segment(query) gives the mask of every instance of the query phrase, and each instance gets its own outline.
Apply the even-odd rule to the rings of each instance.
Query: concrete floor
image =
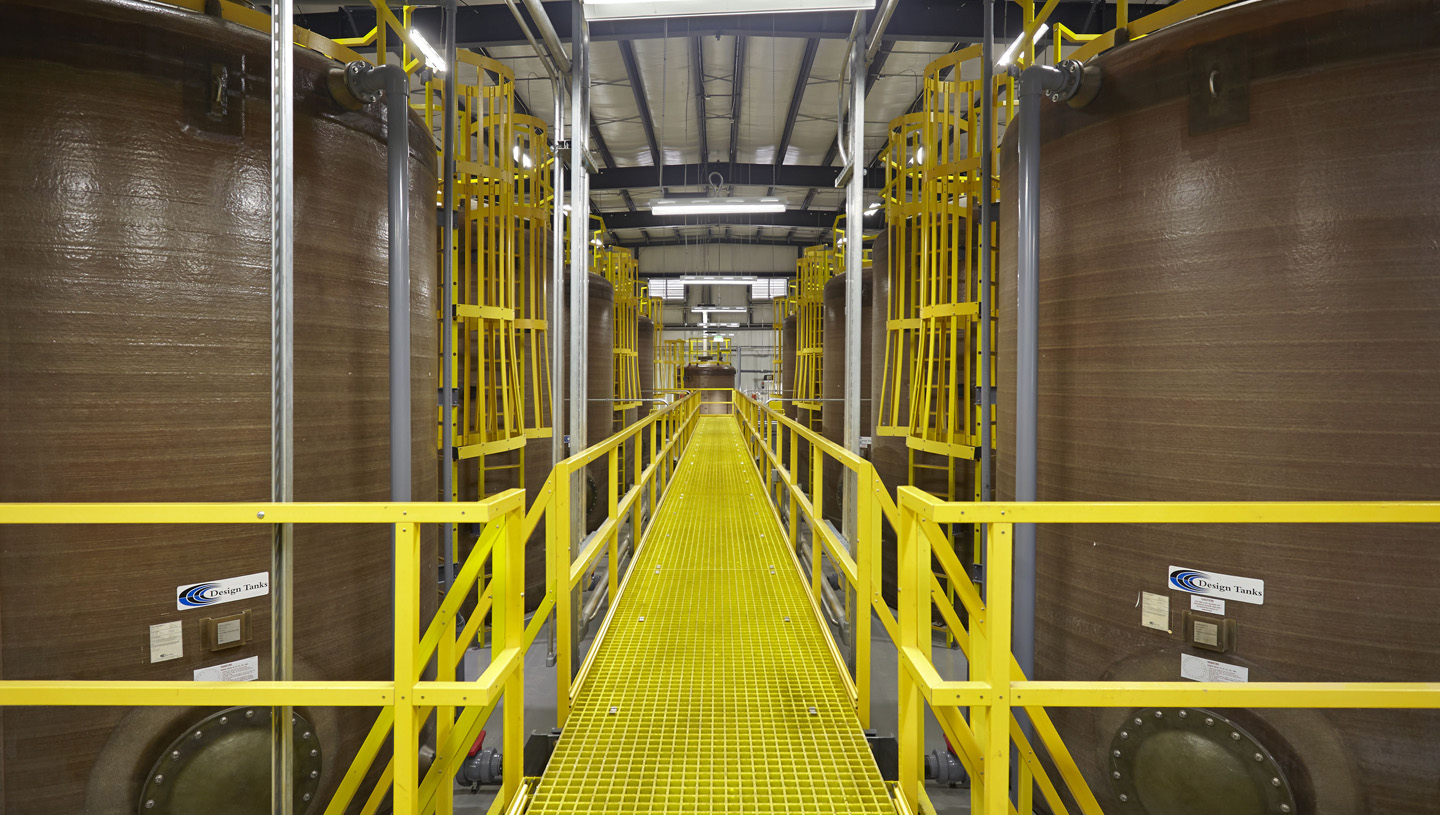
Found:
[[[882,735],[894,735],[897,716],[897,696],[896,689],[898,665],[895,648],[877,619],[873,625],[872,648],[872,728]],[[555,668],[546,667],[546,638],[542,633],[527,654],[524,668],[526,680],[526,732],[546,732],[555,725]],[[969,789],[947,789],[930,784],[928,792],[940,815],[958,815],[969,811]],[[947,648],[942,637],[936,637],[933,660],[939,673],[946,679],[964,679],[966,664],[960,650]],[[486,812],[493,799],[494,789],[482,789],[474,793],[467,788],[457,788],[455,811],[467,815]],[[947,749],[938,724],[927,709],[926,751]],[[477,676],[489,662],[489,650],[473,649],[466,656],[466,676]],[[497,709],[486,727],[485,746],[499,748],[502,707]],[[589,637],[582,642],[582,651],[587,651],[593,641]]]

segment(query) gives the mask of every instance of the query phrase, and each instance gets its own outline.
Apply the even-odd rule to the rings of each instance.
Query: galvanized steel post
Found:
[[[588,29],[581,4],[576,2],[572,7],[571,114],[570,166],[571,170],[570,256],[570,343],[569,390],[570,455],[578,454],[587,447],[586,415],[588,402],[586,362],[588,358],[588,291],[589,223],[588,176],[583,162],[588,143],[589,87]],[[585,530],[584,494],[585,468],[576,468],[571,492],[572,502],[569,536],[572,557],[578,554]],[[570,645],[572,649],[572,670],[579,665],[578,614],[571,617]],[[574,609],[580,607],[579,589],[572,600]],[[557,586],[557,591],[570,590],[568,586]]]
[[[865,43],[863,37],[857,37],[852,44],[847,68],[850,76],[850,131],[848,135],[851,172],[846,189],[845,315],[843,445],[846,449],[859,455],[861,430],[861,372],[860,367],[863,254],[865,70]],[[843,529],[852,558],[858,555],[859,520],[857,516],[858,474],[846,467],[844,471],[842,519]],[[846,627],[855,632],[859,613],[868,613],[869,605],[858,602],[852,586],[847,591],[848,617]],[[850,670],[856,670],[856,646],[852,635],[848,655]],[[862,27],[863,14],[857,14],[856,28]]]
[[[293,268],[294,236],[294,93],[293,0],[275,0],[271,8],[270,51],[271,154],[272,398],[271,425],[272,501],[293,502],[294,344],[294,291]],[[293,524],[276,524],[272,548],[271,583],[271,679],[277,681],[293,680]],[[271,777],[272,811],[277,815],[289,815],[293,810],[293,734],[290,705],[281,705],[271,710]]]

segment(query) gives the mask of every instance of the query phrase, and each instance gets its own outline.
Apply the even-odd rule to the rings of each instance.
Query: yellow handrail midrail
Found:
[[[1014,523],[1440,523],[1440,502],[1157,502],[1035,503],[944,501],[913,487],[902,487],[895,503],[867,461],[771,408],[737,392],[733,403],[760,467],[774,471],[775,505],[788,504],[790,544],[798,543],[798,523],[803,520],[813,532],[812,575],[818,575],[822,552],[871,607],[895,643],[899,660],[900,793],[911,811],[930,811],[924,791],[924,710],[928,704],[972,780],[972,812],[994,815],[1017,812],[1009,782],[1012,745],[1020,761],[1018,798],[1027,809],[1036,789],[1053,812],[1101,815],[1100,805],[1044,708],[1049,707],[1139,707],[1440,708],[1440,682],[1349,683],[1029,682],[1011,653],[1012,539]],[[823,522],[816,509],[823,480],[817,471],[827,455],[857,475],[861,487],[856,505],[858,536],[851,547]],[[942,530],[944,524],[985,525],[988,597],[982,599]],[[944,680],[931,661],[932,609],[936,607],[970,663],[967,680]],[[855,613],[853,697],[861,722],[869,726],[869,614]],[[898,613],[892,617],[879,593],[881,527],[887,520],[898,533]],[[808,486],[798,481],[801,441],[814,459]],[[963,620],[932,567],[935,561],[969,618]],[[1034,730],[1029,737],[1013,712],[1024,709]],[[818,576],[812,588],[818,603],[821,589]]]
[[[523,754],[524,540],[524,494],[519,489],[505,491],[480,502],[352,503],[203,503],[0,504],[0,524],[388,524],[394,527],[395,553],[394,671],[389,681],[253,681],[249,682],[0,680],[0,705],[213,706],[362,706],[382,709],[355,762],[341,780],[326,812],[343,812],[358,791],[371,764],[393,729],[396,752],[418,756],[420,729],[431,710],[465,705],[465,710],[437,746],[436,759],[422,780],[416,760],[393,763],[367,799],[374,803],[391,787],[394,815],[414,815],[433,810],[441,790],[450,796],[451,782],[479,728],[502,697],[507,700],[503,734],[504,750],[516,756]],[[421,574],[432,567],[421,558],[420,529],[425,523],[483,523],[481,543],[475,547],[422,637],[420,630]],[[457,617],[464,596],[481,580],[488,560],[492,576],[484,583],[493,628],[491,665],[475,682],[454,682],[456,664],[482,612],[457,636]],[[508,801],[519,788],[522,766],[505,767],[500,797]],[[439,654],[436,679],[422,680],[422,673],[432,654]]]
[[[1166,682],[1027,681],[1010,652],[1012,534],[1015,523],[1111,524],[1116,523],[1440,523],[1440,502],[990,502],[945,502],[913,487],[901,487],[898,549],[900,688],[900,788],[912,805],[923,798],[923,703],[928,703],[972,775],[972,812],[997,815],[1013,811],[1009,785],[1012,741],[1052,810],[1065,811],[1058,789],[1048,780],[1011,711],[1025,709],[1067,791],[1086,815],[1099,814],[1100,807],[1043,709],[1050,707],[1440,708],[1440,682],[1257,682],[1244,684],[1184,681]],[[947,564],[938,526],[949,523],[986,524],[987,598],[961,595],[970,614],[969,639],[960,642],[970,660],[968,681],[943,681],[929,660],[931,603],[946,607],[934,590],[931,557],[938,555],[947,572],[959,564]],[[970,707],[969,723],[959,714],[961,705]],[[953,628],[961,621],[946,619]]]

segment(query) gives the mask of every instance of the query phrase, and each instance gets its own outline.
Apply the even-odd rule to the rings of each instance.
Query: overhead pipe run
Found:
[[[1032,65],[1019,74],[1018,201],[1017,304],[1016,470],[1015,497],[1016,501],[1036,501],[1037,486],[1038,376],[1038,256],[1039,222],[1040,104],[1041,96],[1079,108],[1090,102],[1099,91],[1100,69],[1067,59],[1056,66]],[[1036,534],[1034,524],[1017,524],[1015,531],[1014,576],[1014,654],[1025,675],[1033,677],[1036,597]]]
[[[526,8],[538,29],[554,63],[562,76],[569,76],[572,70],[571,62],[567,57],[559,36],[544,10],[541,0],[523,0]],[[581,17],[583,21],[583,12]]]
[[[565,76],[565,72],[559,72],[551,54],[536,41],[533,32],[521,13],[514,0],[504,0],[507,6],[526,39],[540,60],[542,65],[553,82],[559,81]]]

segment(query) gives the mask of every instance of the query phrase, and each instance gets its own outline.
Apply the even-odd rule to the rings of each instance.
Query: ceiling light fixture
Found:
[[[690,310],[696,313],[746,313],[748,309],[738,306],[698,306]]]
[[[875,0],[582,0],[586,20],[610,20],[660,16],[701,16],[723,14],[844,11],[872,11],[875,7]]]
[[[1005,50],[996,66],[1002,69],[1008,66],[1017,54],[1025,38],[1022,30],[1021,35]],[[1047,32],[1049,28],[1048,24],[1041,24],[1036,30],[1030,41],[1032,44],[1036,42]]]
[[[649,202],[653,215],[680,215],[775,213],[784,212],[786,208],[784,200],[777,198],[705,198],[660,199]]]
[[[756,276],[714,276],[692,275],[681,275],[677,280],[683,285],[753,285],[756,280]]]
[[[446,64],[436,51],[423,36],[418,29],[411,28],[408,32],[411,42],[424,54],[426,65],[441,74],[447,70]]]

